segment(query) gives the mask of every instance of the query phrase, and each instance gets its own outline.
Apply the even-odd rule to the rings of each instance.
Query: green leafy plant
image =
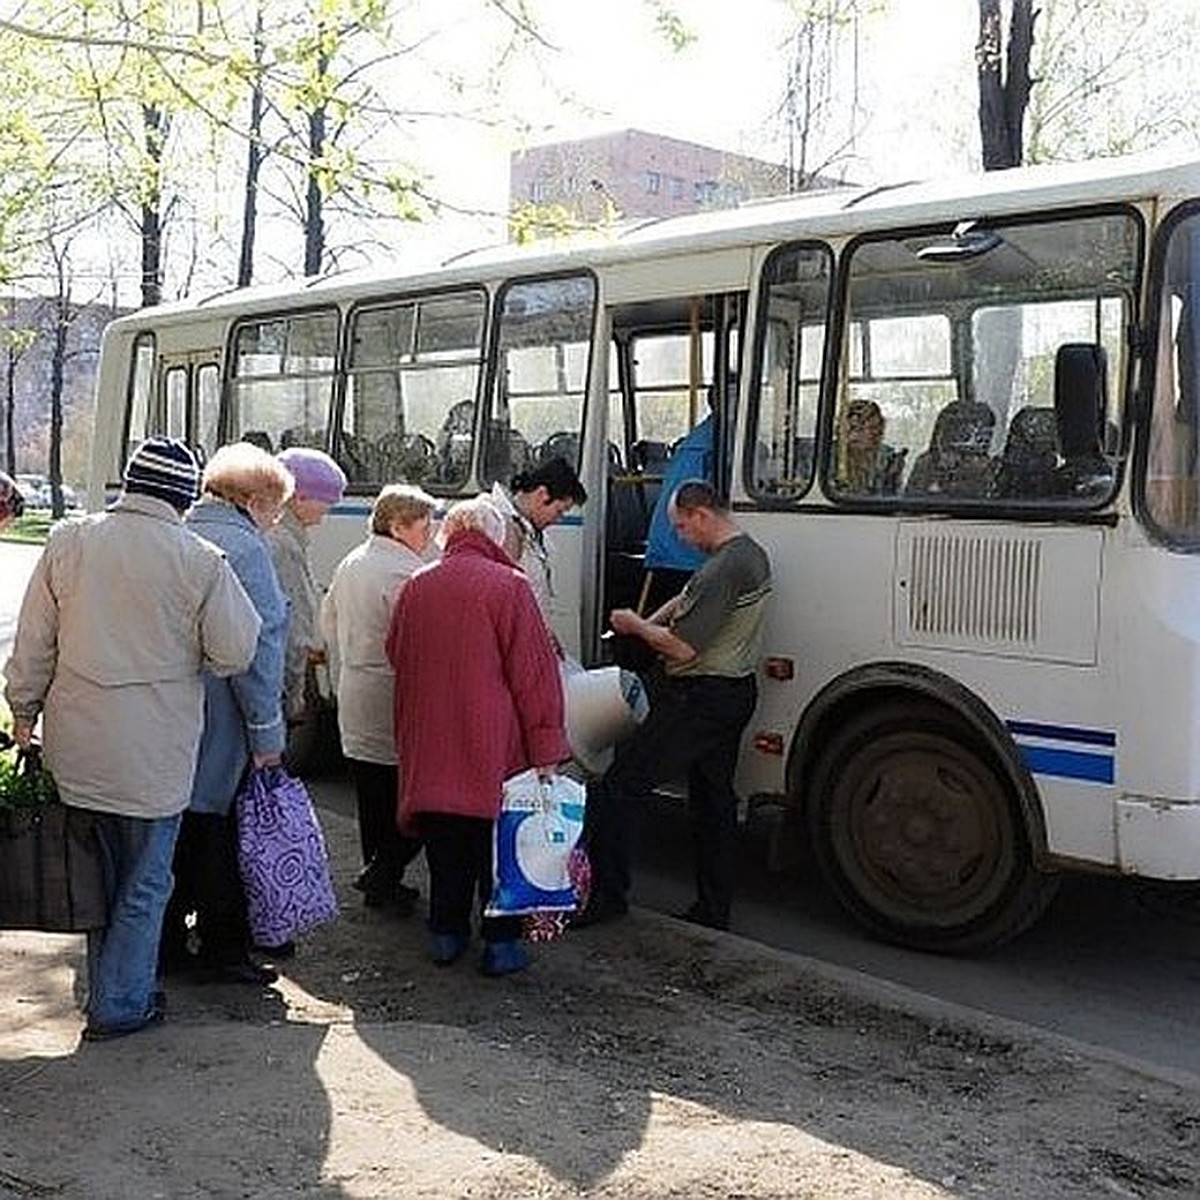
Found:
[[[50,774],[44,769],[36,752],[33,756],[23,755],[14,745],[0,750],[0,811],[24,810],[41,806],[57,799],[57,792]],[[0,730],[0,745],[9,740]]]

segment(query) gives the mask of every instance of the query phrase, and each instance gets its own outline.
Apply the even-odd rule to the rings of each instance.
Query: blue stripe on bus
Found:
[[[1023,761],[1030,771],[1035,774],[1082,780],[1095,783],[1112,784],[1115,780],[1115,756],[1026,745],[1020,745],[1020,749]]]
[[[330,515],[339,516],[353,515],[357,516],[369,513],[373,505],[373,498],[359,501],[351,497],[347,497],[331,507],[329,511]],[[583,514],[567,514],[559,519],[557,524],[565,526],[582,526],[584,522]],[[467,497],[455,497],[445,499],[445,507],[448,507],[458,499]]]
[[[1096,729],[1044,724],[1025,721],[1011,720],[1006,722],[1007,728],[1016,737],[1025,736],[1092,745],[1115,747],[1117,738],[1114,732]]]

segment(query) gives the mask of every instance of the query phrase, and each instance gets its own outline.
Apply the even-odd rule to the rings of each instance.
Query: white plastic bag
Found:
[[[611,761],[612,746],[630,734],[645,718],[649,705],[641,679],[634,673],[615,666],[586,669],[576,661],[567,658],[560,664],[568,740],[577,763],[591,774],[602,774]]]
[[[557,775],[543,784],[531,768],[504,782],[501,811],[495,823],[493,846],[493,893],[484,913],[490,917],[523,915],[535,912],[571,912],[577,907],[577,897],[569,873],[569,861],[582,833],[586,793],[583,785],[565,775]]]

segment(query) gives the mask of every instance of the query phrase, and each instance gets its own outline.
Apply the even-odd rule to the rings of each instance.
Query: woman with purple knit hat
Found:
[[[290,604],[290,616],[284,678],[285,712],[289,722],[302,721],[306,710],[306,684],[309,666],[325,663],[325,647],[319,632],[318,619],[320,597],[309,559],[310,529],[322,521],[330,508],[341,500],[347,484],[347,477],[336,461],[323,451],[307,447],[291,447],[275,456],[294,478],[295,488],[280,520],[267,536],[280,585]]]

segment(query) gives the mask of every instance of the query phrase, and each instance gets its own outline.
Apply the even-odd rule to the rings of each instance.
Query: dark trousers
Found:
[[[397,828],[397,813],[399,777],[397,765],[375,763],[348,758],[349,771],[355,786],[362,861],[364,867],[375,865],[385,870],[395,882],[400,882],[406,867],[420,852],[422,844],[419,839],[402,835]]]
[[[493,889],[493,821],[489,819],[429,813],[422,815],[420,824],[430,876],[429,927],[432,933],[470,937],[474,907],[486,905]],[[520,934],[521,918],[483,918],[480,931],[486,942],[515,940]]]
[[[693,676],[657,678],[650,687],[651,705],[646,721],[624,742],[617,746],[612,767],[589,786],[585,820],[585,836],[597,903],[624,902],[631,884],[630,855],[640,806],[655,786],[686,777],[698,903],[714,919],[727,922],[732,899],[737,827],[737,797],[732,784],[741,735],[754,710],[758,688],[754,677]]]
[[[221,965],[242,962],[247,958],[250,942],[245,895],[238,867],[236,821],[232,811],[227,815],[184,812],[173,861],[175,884],[164,922],[160,958],[165,967],[186,960],[188,934],[185,921],[189,913],[196,913],[194,934],[199,944],[199,956],[206,964]]]

